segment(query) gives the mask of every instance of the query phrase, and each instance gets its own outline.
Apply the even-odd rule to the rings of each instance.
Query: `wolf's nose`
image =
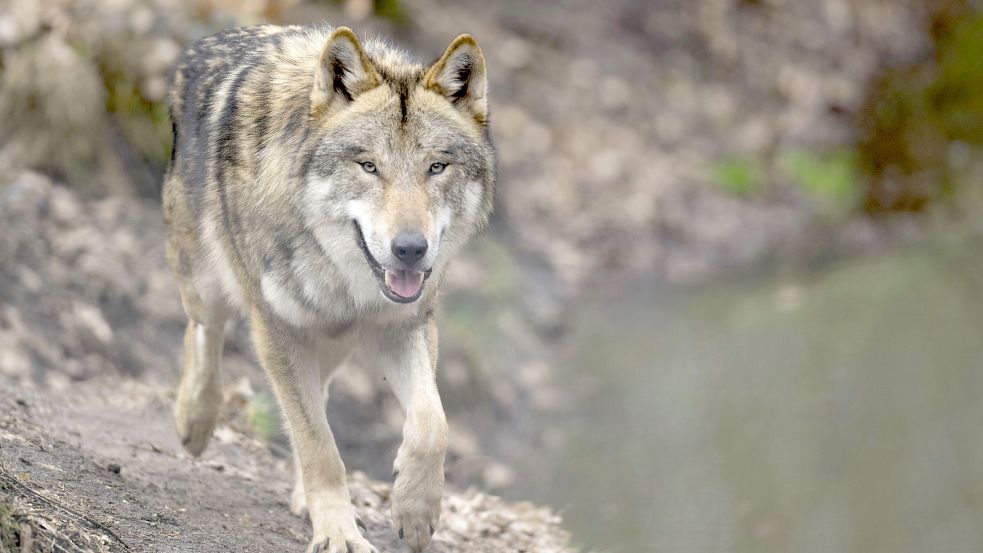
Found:
[[[392,242],[391,251],[399,260],[408,265],[412,265],[424,256],[428,249],[428,243],[425,237],[419,232],[408,232],[404,231],[398,233]]]

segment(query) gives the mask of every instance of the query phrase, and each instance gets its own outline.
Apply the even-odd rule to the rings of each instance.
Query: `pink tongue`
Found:
[[[387,270],[390,276],[389,283],[391,291],[397,295],[404,298],[412,297],[418,293],[422,285],[423,279],[423,272],[414,270]]]

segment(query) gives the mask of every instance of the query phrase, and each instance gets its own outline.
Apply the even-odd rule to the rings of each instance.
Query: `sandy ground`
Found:
[[[276,458],[267,447],[228,425],[219,427],[212,445],[200,459],[191,459],[182,449],[174,433],[166,396],[157,389],[132,382],[121,385],[96,379],[61,392],[24,388],[0,378],[0,505],[12,504],[34,524],[35,551],[301,551],[309,538],[309,522],[290,513],[288,506],[291,477],[286,459]],[[547,510],[526,504],[508,504],[495,497],[472,491],[445,495],[443,516],[431,552],[542,552],[565,551],[566,536],[557,526],[559,519]],[[388,518],[390,484],[372,481],[359,472],[351,472],[348,480],[358,513],[367,526],[368,539],[382,551],[397,552],[409,550],[400,544]],[[62,535],[52,547],[51,535]]]

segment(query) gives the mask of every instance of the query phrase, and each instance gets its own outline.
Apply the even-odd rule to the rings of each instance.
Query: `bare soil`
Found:
[[[192,459],[182,450],[172,425],[167,394],[156,388],[137,383],[96,379],[59,392],[25,388],[0,377],[0,504],[10,524],[0,523],[0,552],[14,545],[19,549],[26,533],[17,522],[25,521],[32,527],[33,551],[302,551],[309,538],[309,522],[291,514],[287,505],[291,480],[287,461],[273,455],[266,446],[229,425],[220,426],[213,441],[201,459]],[[565,552],[566,534],[557,528],[558,518],[547,510],[527,504],[510,504],[477,491],[451,492],[445,496],[443,516],[431,552]],[[367,537],[383,552],[405,552],[389,521],[389,484],[373,481],[357,471],[348,475],[353,501],[367,528]]]

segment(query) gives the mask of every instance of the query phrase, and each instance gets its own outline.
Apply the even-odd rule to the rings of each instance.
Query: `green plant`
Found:
[[[374,0],[374,11],[376,15],[393,23],[400,25],[407,23],[410,19],[399,0]]]
[[[256,395],[250,400],[247,409],[247,419],[251,428],[255,431],[259,438],[265,441],[269,441],[275,437],[277,433],[281,431],[281,423],[275,400],[269,393],[264,392]]]
[[[132,80],[122,75],[108,75],[104,75],[107,91],[107,111],[116,115],[121,129],[128,140],[145,159],[159,168],[163,168],[170,157],[172,144],[171,126],[165,103],[146,99]]]
[[[939,201],[961,198],[960,189],[966,189],[979,180],[965,166],[953,161],[952,146],[957,144],[970,154],[956,157],[972,160],[983,147],[983,96],[979,92],[983,87],[983,12],[978,3],[961,0],[947,0],[939,3],[933,13],[931,30],[936,42],[935,55],[908,66],[886,71],[871,91],[861,125],[862,132],[858,147],[862,162],[870,177],[861,204],[869,212],[910,211],[920,212]]]
[[[983,144],[983,95],[979,94],[983,86],[983,12],[977,12],[956,25],[954,29],[939,41],[939,69],[937,78],[927,91],[928,102],[938,117],[947,137],[951,140],[961,140],[976,144]]]
[[[858,157],[855,153],[845,150],[840,150],[818,154],[800,150],[795,150],[779,155],[778,165],[794,183],[808,194],[822,202],[828,207],[836,209],[847,209],[855,205],[862,179],[859,168]]]
[[[759,191],[763,180],[763,173],[759,160],[751,158],[732,158],[718,163],[712,169],[713,181],[727,192],[739,197],[749,197]]]

